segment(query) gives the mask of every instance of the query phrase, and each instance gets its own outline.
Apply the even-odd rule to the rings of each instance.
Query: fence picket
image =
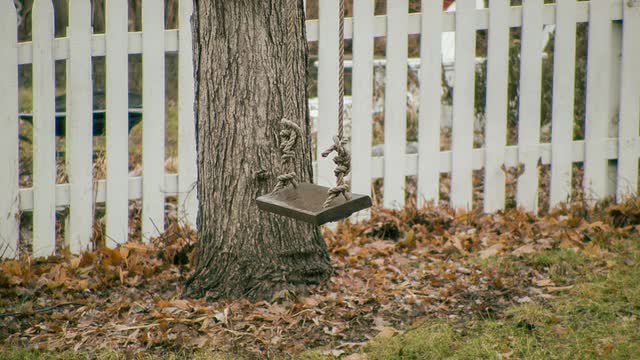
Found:
[[[617,138],[619,111],[619,104],[621,92],[621,78],[622,40],[623,36],[622,21],[611,21],[611,35],[608,45],[609,49],[608,53],[610,66],[608,116],[607,132],[604,137],[604,143],[608,142],[610,138]],[[617,161],[611,161],[605,157],[607,171],[605,185],[605,192],[602,197],[615,197],[617,184]]]
[[[0,46],[3,50],[3,56],[0,56],[0,101],[0,127],[3,131],[0,135],[0,153],[3,158],[3,168],[0,172],[0,189],[4,189],[0,195],[0,258],[16,258],[18,254],[19,226],[19,185],[18,181],[19,173],[19,150],[18,91],[18,58],[16,9],[12,0],[0,0]]]
[[[475,45],[476,41],[475,18],[475,0],[458,0],[456,4],[456,13],[455,52],[453,102],[452,144],[451,143],[452,157],[451,186],[451,205],[455,208],[471,209],[472,203],[472,162],[474,119]]]
[[[53,53],[54,31],[54,15],[51,0],[36,0],[33,6],[33,27],[32,32],[33,44],[33,178],[34,213],[33,218],[33,255],[37,257],[50,255],[55,252],[56,235],[55,200],[56,172],[55,119],[55,70]]]
[[[509,48],[509,4],[505,1],[490,1],[488,40],[487,71],[486,127],[485,146],[486,151],[484,189],[484,211],[491,212],[504,209],[505,204],[505,176],[502,166],[504,165],[507,127]]]
[[[384,163],[384,188],[383,203],[386,208],[400,208],[404,206],[405,192],[404,160],[406,149],[406,106],[407,84],[408,30],[408,0],[396,0],[387,2],[387,45],[386,52],[387,58],[385,78],[384,151],[385,156]]]
[[[68,244],[72,253],[78,253],[89,248],[91,242],[93,218],[93,147],[92,97],[91,38],[92,33],[91,24],[91,4],[89,0],[72,0],[69,4],[69,25],[68,32],[70,48],[67,76],[67,152],[67,162],[70,188],[70,207],[69,228],[65,230]]]
[[[164,231],[164,205],[165,201],[164,186],[165,132],[165,108],[159,104],[165,104],[165,74],[164,29],[164,4],[162,0],[143,0],[142,8],[143,52],[143,154],[142,158],[143,172],[142,231],[143,240],[147,241],[152,237],[156,236]]]
[[[550,194],[550,207],[554,206],[569,199],[571,194],[572,174],[572,148],[574,116],[575,55],[576,49],[576,1],[572,0],[558,2],[556,10],[556,28],[555,33],[552,111],[552,152]]]
[[[351,135],[352,157],[352,168],[351,183],[353,192],[371,195],[371,166],[372,132],[373,79],[373,50],[374,40],[373,36],[374,14],[374,3],[370,0],[354,0],[353,9],[354,15],[353,19],[354,25],[353,45],[352,96],[352,128]]]
[[[179,167],[179,217],[187,224],[192,227],[196,227],[196,218],[198,209],[196,184],[197,178],[196,147],[194,105],[194,82],[191,25],[191,17],[193,10],[192,0],[181,0],[179,4],[179,32],[178,87],[179,97],[178,101],[179,133],[178,145]]]
[[[540,137],[541,97],[542,55],[541,49],[542,39],[542,30],[543,0],[528,0],[523,2],[522,21],[522,30],[520,76],[520,95],[518,129],[518,153],[519,163],[524,165],[524,171],[518,179],[516,199],[518,205],[529,211],[537,212],[538,206],[538,180],[539,176],[538,163],[539,158],[538,149]]]
[[[591,0],[589,6],[589,20],[587,66],[587,83],[586,106],[585,135],[584,188],[585,195],[594,200],[600,199],[606,194],[607,184],[607,161],[604,151],[605,141],[608,136],[610,93],[611,60],[609,55],[612,26],[610,16],[602,16],[610,13],[610,0]]]
[[[440,151],[440,122],[442,102],[441,103],[442,89],[441,85],[442,77],[442,58],[441,54],[442,42],[442,1],[423,0],[421,6],[422,15],[421,22],[421,28],[420,49],[421,63],[419,75],[420,93],[420,107],[418,113],[418,150],[417,203],[420,207],[427,201],[439,201]]]
[[[333,155],[323,160],[321,153],[332,145],[332,137],[336,134],[337,128],[338,106],[338,25],[338,0],[324,0],[319,2],[319,30],[318,52],[319,56],[318,71],[318,97],[317,142],[316,154],[317,164],[317,170],[314,174],[316,183],[325,186],[330,186],[335,183],[332,166],[333,162],[329,160]]]
[[[107,111],[106,134],[106,157],[107,161],[106,182],[106,245],[110,248],[127,241],[128,237],[128,98],[128,54],[127,50],[128,42],[128,4],[126,0],[106,0],[105,6],[106,18],[106,79],[106,105]]]
[[[624,6],[623,15],[623,30],[621,84],[619,111],[619,126],[618,169],[616,197],[618,201],[622,200],[627,196],[636,196],[638,189],[638,157],[640,149],[640,143],[638,137],[639,129],[638,114],[640,114],[640,71],[637,70],[640,63],[640,41],[637,40],[640,33],[640,3],[627,2]]]

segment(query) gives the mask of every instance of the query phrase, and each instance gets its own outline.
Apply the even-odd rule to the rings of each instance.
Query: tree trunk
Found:
[[[198,222],[199,241],[195,273],[187,282],[184,295],[195,297],[205,296],[209,299],[244,297],[266,299],[282,289],[295,290],[310,284],[317,284],[331,275],[332,270],[324,241],[316,227],[259,211],[255,202],[256,197],[270,192],[275,186],[277,176],[282,172],[279,147],[280,120],[284,117],[297,123],[302,128],[302,135],[296,149],[295,168],[299,181],[312,180],[312,153],[305,83],[307,49],[302,0],[195,0],[193,21],[196,94],[199,211]]]

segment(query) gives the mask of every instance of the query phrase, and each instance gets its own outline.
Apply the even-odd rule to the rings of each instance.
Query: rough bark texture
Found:
[[[196,272],[187,282],[184,295],[196,297],[205,296],[210,299],[242,297],[266,298],[283,289],[295,289],[320,282],[330,276],[332,272],[326,247],[318,229],[309,225],[259,211],[255,203],[255,198],[271,191],[275,187],[277,175],[282,172],[279,147],[280,118],[286,117],[300,125],[304,134],[296,150],[295,169],[300,180],[309,182],[312,177],[312,154],[305,82],[307,51],[302,0],[195,0],[193,21],[197,127],[199,216],[198,221],[199,241]]]

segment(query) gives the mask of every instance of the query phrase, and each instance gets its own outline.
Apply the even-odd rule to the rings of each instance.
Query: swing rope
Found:
[[[283,173],[277,177],[278,182],[273,191],[275,192],[280,190],[291,184],[294,188],[297,187],[295,168],[293,161],[295,154],[294,149],[296,145],[298,137],[302,134],[301,130],[299,126],[293,122],[285,118],[281,120],[282,129],[279,134],[281,140],[280,143],[282,167],[287,171],[286,169],[290,169],[288,173]]]
[[[344,139],[343,116],[344,111],[343,107],[344,99],[344,0],[339,0],[339,45],[338,98],[338,135],[333,137],[334,144],[322,153],[322,157],[326,157],[335,151],[336,155],[333,160],[336,165],[334,172],[336,179],[336,185],[328,190],[328,196],[322,207],[329,207],[332,201],[340,195],[344,196],[346,200],[350,200],[349,187],[345,182],[345,178],[350,171],[351,160],[351,156],[349,152],[346,148],[346,140]]]
[[[328,195],[323,205],[324,208],[329,207],[334,199],[341,195],[345,197],[346,200],[350,200],[349,187],[344,178],[349,174],[351,163],[351,156],[346,147],[347,142],[344,138],[343,113],[344,93],[344,0],[339,0],[339,52],[338,91],[338,123],[337,136],[333,137],[333,145],[321,153],[322,157],[326,157],[335,151],[336,155],[333,160],[336,165],[334,172],[336,179],[336,185],[328,190]],[[285,170],[290,172],[278,175],[278,182],[273,191],[275,192],[284,188],[290,184],[295,187],[298,185],[295,179],[296,175],[294,168],[293,159],[295,155],[294,148],[302,132],[299,126],[291,121],[283,118],[281,124],[283,128],[280,132],[280,145],[282,165]]]

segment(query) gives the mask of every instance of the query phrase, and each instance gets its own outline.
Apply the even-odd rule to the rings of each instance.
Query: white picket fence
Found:
[[[353,0],[354,17],[345,19],[345,38],[353,40],[351,145],[353,155],[352,191],[370,194],[372,178],[384,178],[384,207],[404,206],[406,176],[417,176],[417,204],[438,199],[440,173],[451,173],[450,203],[456,208],[470,208],[473,197],[473,170],[484,170],[484,210],[491,212],[505,207],[505,175],[501,167],[524,165],[524,173],[517,179],[517,205],[536,212],[538,200],[538,163],[551,164],[551,206],[570,198],[572,163],[584,162],[584,189],[596,199],[614,193],[618,198],[636,194],[638,185],[640,98],[640,0],[592,0],[588,2],[565,0],[546,5],[540,0],[523,0],[524,6],[510,7],[507,1],[491,1],[489,9],[476,9],[474,0],[458,0],[456,12],[443,12],[441,1],[422,0],[422,13],[408,13],[408,0],[387,1],[387,15],[374,15],[374,0]],[[4,171],[0,175],[0,245],[5,257],[15,257],[20,230],[19,212],[33,211],[33,252],[36,257],[54,253],[56,237],[56,208],[68,207],[70,212],[66,232],[71,251],[77,252],[90,246],[94,203],[106,202],[106,240],[109,247],[128,240],[128,200],[142,199],[142,232],[145,240],[164,228],[165,196],[178,195],[180,218],[193,225],[197,209],[196,179],[191,38],[189,22],[192,1],[180,1],[179,29],[164,30],[163,0],[143,0],[143,32],[127,32],[127,1],[106,0],[106,34],[91,34],[89,0],[70,0],[70,22],[66,37],[53,39],[54,20],[51,0],[34,0],[32,42],[17,42],[15,7],[12,0],[0,0],[0,127],[0,152]],[[336,129],[338,53],[338,0],[321,0],[319,20],[307,20],[307,41],[319,41],[317,151],[327,148]],[[143,103],[143,119],[143,177],[128,177],[127,79],[127,54],[143,54]],[[107,179],[92,179],[92,99],[91,56],[106,56],[107,100]],[[19,188],[18,64],[33,64],[33,188]],[[179,174],[165,174],[164,53],[179,53]],[[67,164],[70,183],[56,185],[54,118],[54,60],[67,60]],[[589,22],[586,128],[585,140],[573,141],[575,28],[577,22]],[[441,93],[441,33],[455,32],[454,88],[451,151],[440,151]],[[509,27],[522,27],[518,145],[506,145],[507,117],[508,45]],[[477,30],[488,29],[487,83],[485,148],[473,149],[475,42]],[[417,154],[406,153],[408,35],[420,34],[420,101]],[[540,143],[541,73],[543,25],[556,24],[551,143]],[[374,37],[387,37],[384,113],[384,156],[372,156],[373,55]],[[320,185],[332,183],[332,161],[318,161],[315,176]],[[617,126],[617,137],[608,136],[612,118]]]

